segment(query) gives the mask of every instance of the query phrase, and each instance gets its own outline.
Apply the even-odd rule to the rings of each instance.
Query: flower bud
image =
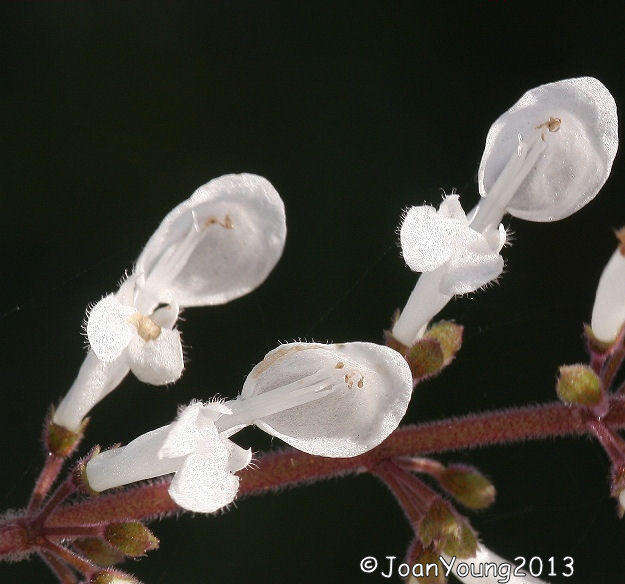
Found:
[[[595,372],[588,366],[580,364],[565,366],[560,367],[560,375],[556,387],[556,391],[560,400],[567,405],[581,405],[590,407],[595,406],[600,402],[603,396],[603,386],[601,381]]]
[[[439,374],[443,368],[452,362],[462,343],[463,327],[451,321],[442,321],[436,323],[426,331],[424,335],[406,352],[405,357],[411,368],[414,380],[422,380]]]
[[[73,541],[72,545],[78,552],[99,566],[106,567],[114,565],[122,561],[126,557],[122,553],[112,547],[107,543],[97,538],[84,538]]]
[[[98,572],[91,577],[88,584],[141,584],[138,580],[131,576],[120,571],[114,570],[107,570]]]
[[[482,509],[488,507],[494,502],[496,494],[496,489],[489,479],[487,478],[476,469],[467,465],[457,464],[453,464],[441,471],[437,477],[441,486],[463,505],[468,508],[473,509]]]
[[[417,533],[424,546],[434,546],[442,552],[460,557],[470,557],[474,555],[477,548],[477,538],[467,521],[456,513],[448,502],[438,498],[430,507],[417,527]]]
[[[158,538],[146,527],[140,522],[115,523],[108,525],[105,530],[105,540],[112,546],[127,556],[134,557],[142,556],[147,552],[158,548],[159,544]]]
[[[452,321],[443,320],[436,323],[426,331],[425,337],[437,340],[440,344],[443,353],[444,365],[445,367],[452,361],[462,345],[463,326],[459,325]]]

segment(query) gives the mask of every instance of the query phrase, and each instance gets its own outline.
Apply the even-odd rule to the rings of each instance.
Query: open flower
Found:
[[[530,90],[492,125],[487,135],[485,148],[478,172],[479,189],[483,199],[472,225],[480,231],[488,225],[498,225],[505,212],[520,218],[535,221],[553,221],[569,216],[593,199],[608,178],[618,145],[618,125],[616,105],[612,95],[600,81],[591,77],[580,77],[546,84]]]
[[[594,335],[601,341],[608,343],[613,342],[621,328],[625,323],[625,242],[625,229],[621,229],[617,234],[621,242],[610,258],[601,275],[598,286],[592,312],[591,327]]]
[[[495,229],[489,226],[481,232],[474,229],[462,208],[457,195],[450,195],[443,200],[438,210],[428,205],[411,207],[407,212],[400,229],[400,240],[403,256],[408,266],[414,271],[423,272],[404,309],[391,332],[397,340],[408,346],[414,343],[423,331],[432,317],[444,307],[453,295],[473,292],[500,276],[505,263],[499,253],[506,240],[506,232],[501,224]]]
[[[143,381],[155,385],[171,383],[182,374],[183,362],[180,334],[174,327],[180,307],[222,304],[246,294],[261,284],[280,258],[286,237],[286,225],[283,201],[273,187],[264,177],[248,174],[222,176],[198,188],[193,195],[170,212],[149,240],[139,257],[133,272],[116,293],[100,300],[89,313],[86,329],[91,348],[73,385],[54,413],[53,422],[76,432],[88,411],[118,385],[130,369]]]
[[[229,438],[247,425],[253,424],[303,451],[321,456],[346,457],[359,455],[378,445],[397,427],[406,411],[412,393],[412,378],[408,365],[396,351],[376,344],[356,342],[336,345],[297,343],[283,345],[272,351],[249,373],[239,398],[223,403],[194,403],[182,409],[174,423],[140,436],[126,446],[98,454],[88,462],[86,472],[90,487],[98,491],[175,472],[169,491],[171,497],[179,506],[193,511],[212,512],[230,503],[238,491],[238,478],[233,474],[250,463],[251,453],[233,443]]]

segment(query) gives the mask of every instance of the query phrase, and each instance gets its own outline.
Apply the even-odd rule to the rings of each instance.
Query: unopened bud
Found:
[[[488,507],[494,502],[496,495],[496,489],[489,479],[487,478],[476,469],[467,465],[455,464],[447,467],[437,475],[440,485],[465,507],[472,509],[482,509]]]
[[[446,501],[439,499],[432,504],[418,526],[417,533],[423,545],[427,547],[432,546],[436,549],[448,554],[460,557],[474,557],[477,547],[477,537],[466,520],[457,514]]]
[[[454,358],[461,347],[463,334],[463,326],[451,321],[442,320],[436,323],[426,331],[424,338],[437,340],[440,344],[443,353],[444,365],[448,365]]]
[[[72,431],[51,421],[52,416],[50,416],[50,420],[47,424],[44,435],[45,446],[50,453],[63,458],[68,457],[74,450],[83,436],[84,430],[89,422],[89,418],[85,418],[77,432]]]
[[[131,576],[122,572],[115,570],[107,570],[98,572],[91,577],[88,584],[141,584],[138,580]]]
[[[109,544],[97,538],[82,538],[74,541],[72,545],[81,555],[86,557],[94,563],[102,567],[106,567],[114,565],[122,561],[126,556],[115,549]]]
[[[422,380],[437,375],[441,370],[452,362],[462,343],[463,327],[451,321],[439,321],[429,328],[421,338],[404,354],[411,368],[414,380]]]
[[[417,341],[408,351],[405,356],[406,360],[410,367],[414,381],[421,380],[437,375],[442,369],[445,363],[443,350],[439,341],[434,339],[422,338]]]
[[[560,375],[556,386],[556,390],[559,398],[562,402],[568,405],[582,405],[591,407],[597,405],[602,400],[603,394],[603,388],[601,380],[591,368],[582,364],[566,366],[560,367]]]
[[[105,538],[108,543],[124,554],[131,557],[136,557],[144,555],[148,551],[153,550],[158,548],[159,542],[158,538],[146,527],[140,522],[126,522],[124,523],[115,523],[107,526],[105,530]]]

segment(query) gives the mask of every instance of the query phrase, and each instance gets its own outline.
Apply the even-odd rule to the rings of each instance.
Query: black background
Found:
[[[251,366],[282,339],[379,340],[394,309],[404,303],[416,278],[402,263],[394,229],[405,205],[440,201],[441,189],[458,188],[468,209],[477,199],[476,174],[488,125],[532,86],[573,76],[592,75],[604,82],[622,108],[625,103],[622,9],[600,3],[546,2],[538,6],[503,1],[415,4],[356,3],[347,8],[265,3],[77,3],[5,4],[2,8],[2,111],[4,144],[0,224],[3,257],[1,320],[3,509],[23,506],[41,463],[39,432],[44,413],[69,387],[85,352],[80,327],[86,305],[111,290],[166,212],[208,179],[229,172],[251,171],[269,177],[285,201],[289,231],[284,256],[266,283],[254,293],[222,307],[189,309],[181,325],[189,362],[182,380],[172,389],[153,389],[130,377],[94,410],[87,443],[113,444],[170,421],[178,404],[219,393],[234,397]],[[623,157],[618,154],[611,177],[597,198],[572,217],[552,225],[505,219],[515,236],[500,286],[450,304],[443,314],[467,325],[465,343],[457,361],[443,376],[418,388],[405,421],[416,422],[474,411],[551,400],[558,365],[584,360],[580,325],[589,318],[597,279],[615,244],[611,230],[625,221]],[[169,582],[382,582],[380,576],[362,576],[357,565],[363,556],[403,555],[411,534],[398,507],[380,484],[365,476],[333,481],[239,502],[227,515],[168,519],[153,525],[161,540],[161,550],[126,568],[150,584]],[[476,464],[496,482],[500,495],[491,510],[470,516],[486,543],[505,556],[575,556],[576,576],[559,582],[616,584],[625,581],[625,535],[608,494],[606,459],[596,443],[577,439],[504,446],[441,457]],[[1,566],[1,582],[54,582],[36,558],[29,562]],[[274,446],[265,434],[249,430],[238,441],[259,451]]]

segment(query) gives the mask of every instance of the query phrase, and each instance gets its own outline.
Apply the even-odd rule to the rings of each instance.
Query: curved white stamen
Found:
[[[334,392],[343,384],[353,388],[360,388],[363,383],[358,384],[359,380],[365,379],[360,372],[338,368],[325,368],[315,373],[281,387],[247,398],[240,398],[225,403],[233,411],[232,415],[223,415],[215,423],[218,431],[225,432],[235,427],[251,424],[264,417],[302,405],[317,400]]]
[[[485,197],[481,201],[476,214],[471,224],[471,228],[481,232],[490,225],[498,226],[508,205],[519,188],[549,144],[545,136],[559,130],[544,129],[544,124],[537,126],[527,143],[524,143],[521,136],[519,136],[519,143],[516,153],[511,156],[501,173]]]

